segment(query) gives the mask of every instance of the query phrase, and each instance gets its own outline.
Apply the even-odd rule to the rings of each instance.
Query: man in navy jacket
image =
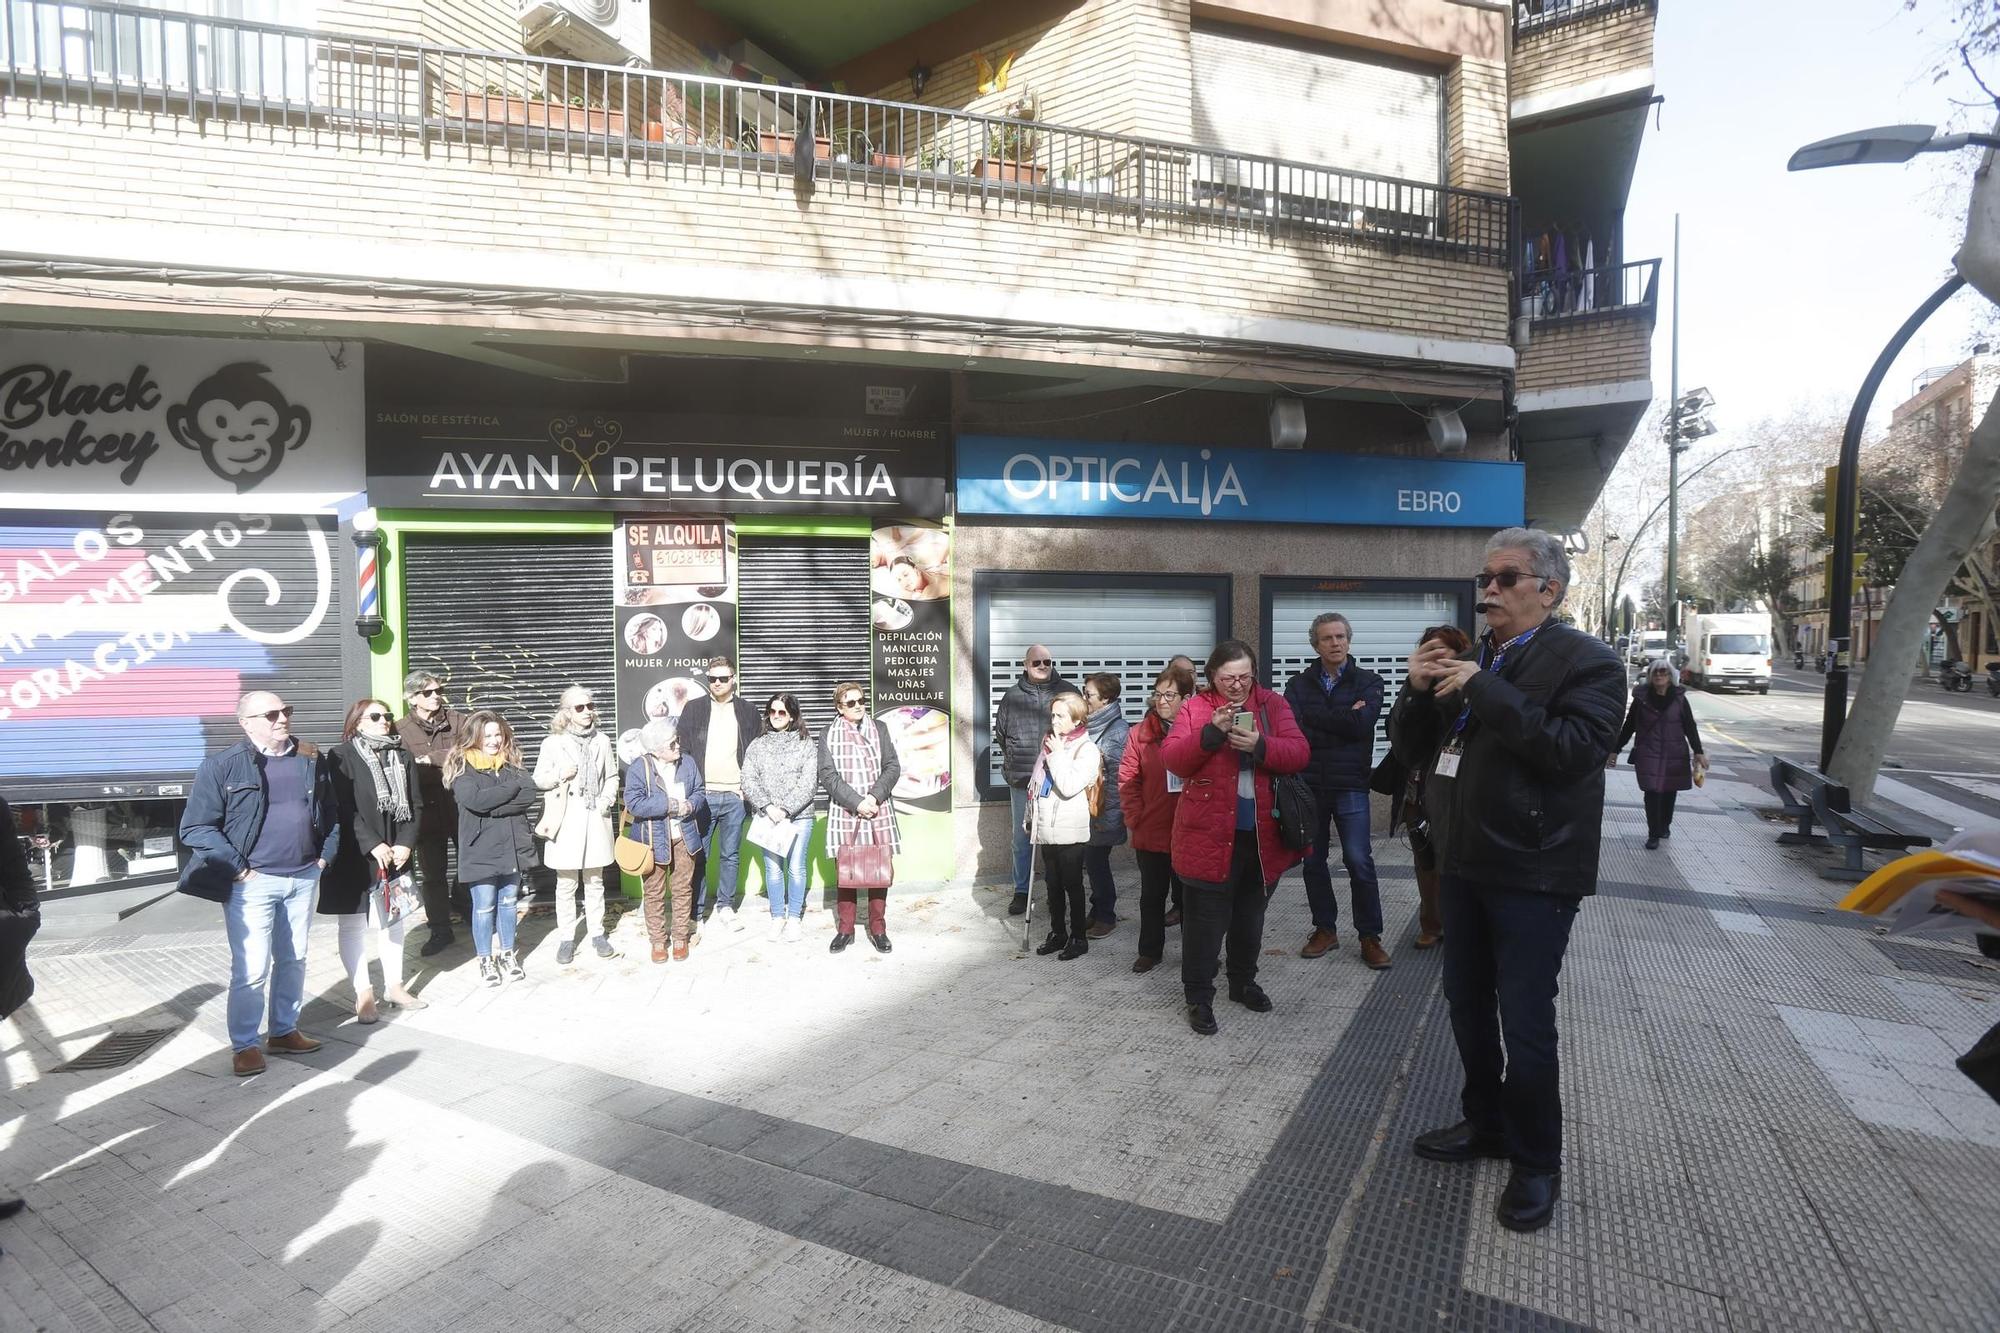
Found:
[[[1350,882],[1354,925],[1365,965],[1378,969],[1389,967],[1391,959],[1379,940],[1384,928],[1378,878],[1371,854],[1369,789],[1375,731],[1383,707],[1384,682],[1350,657],[1351,625],[1343,615],[1332,611],[1315,617],[1309,635],[1318,659],[1290,680],[1284,694],[1312,748],[1311,761],[1302,775],[1313,792],[1319,816],[1316,837],[1302,868],[1314,929],[1300,954],[1312,959],[1338,948],[1338,903],[1329,872],[1330,838],[1336,830]]]
[[[240,698],[236,717],[247,739],[207,758],[196,775],[178,833],[192,853],[180,877],[180,891],[224,904],[232,964],[227,1014],[234,1072],[241,1077],[262,1072],[266,1065],[258,1040],[265,1016],[268,980],[270,1051],[306,1054],[321,1044],[296,1029],[304,998],[307,934],[320,873],[336,854],[339,826],[329,763],[321,750],[290,735],[291,708],[275,693],[254,690]]]

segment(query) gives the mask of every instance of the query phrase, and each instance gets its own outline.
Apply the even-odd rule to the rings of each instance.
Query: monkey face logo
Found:
[[[212,473],[235,486],[239,494],[258,486],[277,469],[287,451],[304,446],[312,423],[306,408],[292,406],[270,378],[269,367],[243,361],[223,367],[194,387],[185,404],[175,406],[166,413],[167,428],[180,445],[200,453]]]

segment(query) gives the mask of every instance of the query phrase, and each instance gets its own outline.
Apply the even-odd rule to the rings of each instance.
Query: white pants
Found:
[[[376,935],[377,951],[381,961],[386,991],[400,991],[403,985],[403,957],[407,916],[384,929],[381,920],[381,905],[378,894],[369,893],[366,911],[338,915],[338,945],[343,964],[358,997],[370,990],[365,943],[371,928]]]
[[[556,896],[557,934],[559,938],[573,940],[577,916],[576,898],[580,891],[583,899],[588,937],[602,937],[605,933],[605,908],[602,867],[583,870],[560,870],[556,872]]]

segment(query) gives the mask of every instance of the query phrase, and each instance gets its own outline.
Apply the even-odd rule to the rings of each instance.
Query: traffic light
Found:
[[[1830,540],[1834,539],[1837,508],[1839,467],[1830,465],[1824,471],[1823,534]],[[1858,539],[1860,523],[1859,506],[1857,502],[1854,529]],[[1860,567],[1861,556],[1856,557],[1856,568]]]
[[[1859,596],[1866,585],[1866,581],[1861,572],[1865,567],[1869,553],[1857,550],[1854,554],[1850,596]],[[1832,589],[1833,563],[1829,557],[1824,566],[1823,587],[1826,593],[1826,599],[1830,604],[1833,600]]]

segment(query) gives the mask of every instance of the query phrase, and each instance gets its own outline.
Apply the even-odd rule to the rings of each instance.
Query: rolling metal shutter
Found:
[[[795,692],[812,733],[819,735],[833,718],[832,687],[844,680],[870,681],[872,658],[869,549],[866,539],[743,535],[739,540],[738,658],[740,690],[760,711],[770,692]]]
[[[585,536],[500,537],[411,535],[402,553],[407,667],[434,671],[446,682],[451,706],[458,710],[492,708],[506,716],[530,765],[564,689],[575,683],[591,688],[603,704],[614,696],[613,541],[608,533]]]
[[[1425,183],[1441,183],[1442,79],[1437,73],[1346,55],[1288,45],[1281,40],[1239,32],[1196,27],[1192,33],[1191,127],[1195,143],[1202,147]],[[1231,182],[1261,188],[1266,182]]]
[[[1387,750],[1386,725],[1389,707],[1407,674],[1407,660],[1423,630],[1439,624],[1462,624],[1461,593],[1444,591],[1360,592],[1299,591],[1278,591],[1272,595],[1266,648],[1267,684],[1281,691],[1289,680],[1315,658],[1308,639],[1312,620],[1319,614],[1335,610],[1349,619],[1352,629],[1350,653],[1353,660],[1384,678],[1385,701],[1374,750],[1374,762],[1379,762]]]
[[[1218,640],[1218,601],[1212,589],[1097,587],[1081,584],[1072,587],[998,588],[987,597],[988,697],[985,732],[980,742],[988,748],[987,787],[1004,790],[999,749],[990,742],[1000,700],[1021,675],[1022,659],[1030,646],[1038,642],[1050,648],[1058,674],[1081,689],[1083,676],[1105,671],[1120,678],[1120,707],[1128,720],[1137,723],[1145,714],[1154,677],[1174,654],[1187,654],[1200,664]]]

